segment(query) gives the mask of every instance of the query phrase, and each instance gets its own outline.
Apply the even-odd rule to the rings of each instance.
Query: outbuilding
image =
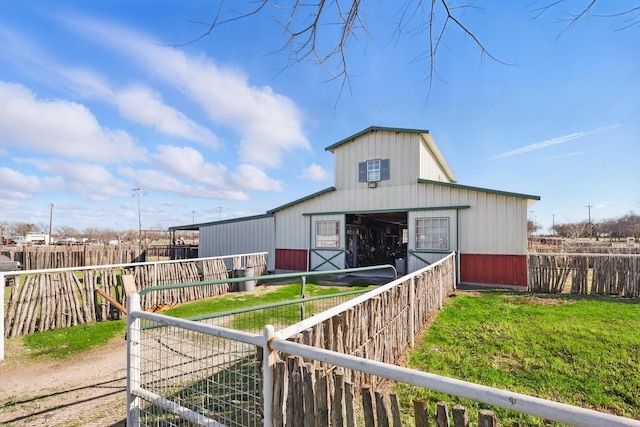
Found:
[[[541,197],[459,184],[427,130],[370,127],[325,148],[334,154],[334,186],[276,208],[263,215],[192,225],[170,227],[171,231],[199,229],[199,257],[265,251],[269,253],[268,268],[274,272],[340,269],[381,264],[394,264],[400,273],[414,271],[434,262],[455,250],[459,255],[459,282],[464,283],[521,286],[527,285],[527,214],[529,206]]]

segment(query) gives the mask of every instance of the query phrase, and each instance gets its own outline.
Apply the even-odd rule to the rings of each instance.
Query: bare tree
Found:
[[[197,37],[183,44],[189,44],[207,37],[218,27],[258,15],[272,12],[286,33],[286,39],[280,49],[289,53],[289,65],[311,59],[323,66],[330,74],[330,79],[342,79],[341,92],[349,82],[349,70],[347,57],[348,47],[361,35],[367,34],[369,29],[361,13],[364,2],[360,0],[320,0],[310,1],[294,0],[288,7],[284,7],[276,0],[260,0],[245,2],[220,0],[211,21],[197,22],[207,28]],[[396,25],[393,37],[404,35],[425,37],[424,51],[416,53],[416,57],[428,60],[428,80],[430,89],[435,73],[437,56],[448,30],[458,30],[471,39],[482,56],[501,63],[505,63],[490,51],[471,28],[465,23],[465,15],[469,10],[479,8],[471,3],[458,4],[453,0],[407,0],[397,3]],[[614,5],[621,8],[619,12],[605,15],[595,13],[596,0],[584,0],[582,4],[575,7],[574,11],[563,12],[558,21],[565,24],[558,37],[586,16],[620,18],[624,21],[621,29],[640,25],[640,6],[634,7]],[[549,0],[540,3],[532,11],[534,19],[557,10],[566,0]],[[533,7],[536,2],[525,7]]]

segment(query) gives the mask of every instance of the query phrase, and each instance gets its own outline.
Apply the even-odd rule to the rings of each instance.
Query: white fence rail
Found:
[[[272,426],[274,418],[274,366],[279,353],[299,356],[315,362],[327,364],[453,395],[571,425],[589,427],[612,426],[627,426],[640,427],[640,421],[608,414],[414,370],[360,357],[287,340],[291,336],[331,317],[331,313],[361,304],[365,298],[376,298],[384,291],[419,276],[426,270],[437,267],[438,263],[394,281],[368,294],[339,305],[327,313],[322,313],[277,333],[271,325],[265,326],[262,335],[233,330],[220,325],[210,325],[141,311],[139,295],[134,294],[129,297],[128,328],[128,403],[127,426],[156,425],[160,419],[163,426],[181,425],[183,421],[202,426]],[[446,284],[435,283],[442,290],[446,289]]]

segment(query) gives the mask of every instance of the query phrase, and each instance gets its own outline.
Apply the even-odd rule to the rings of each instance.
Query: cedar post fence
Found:
[[[528,290],[532,292],[549,293],[569,292],[573,294],[579,294],[612,295],[631,298],[640,297],[640,254],[553,254],[531,253],[528,257],[528,269],[529,273]]]
[[[180,260],[76,267],[39,270],[0,272],[0,360],[4,360],[4,339],[32,333],[97,321],[120,319],[123,313],[112,300],[126,307],[126,299],[121,276],[129,274],[133,276],[137,291],[166,284],[223,280],[231,277],[227,264],[240,268],[253,267],[258,275],[266,274],[266,252],[226,256]],[[206,298],[229,292],[229,283],[219,283],[205,286],[148,294],[143,301],[143,307],[148,308],[163,304],[174,304]],[[5,290],[7,285],[11,286],[9,298],[5,306]],[[98,290],[110,297],[104,299]]]

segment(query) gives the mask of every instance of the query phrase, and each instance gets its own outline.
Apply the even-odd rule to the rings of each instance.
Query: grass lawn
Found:
[[[564,295],[544,296],[498,291],[485,291],[474,293],[458,293],[421,338],[421,344],[411,351],[408,357],[408,367],[428,372],[632,418],[640,419],[640,300],[632,300]],[[488,408],[496,411],[502,425],[537,426],[555,425],[539,419],[441,394],[405,386],[399,386],[399,396],[404,403],[409,405],[413,398],[425,398],[433,405],[430,409],[433,414],[436,401],[441,400],[453,405],[459,403],[470,409],[470,415],[476,419],[478,409]]]
[[[106,343],[117,336],[124,336],[126,329],[126,320],[92,323],[36,333],[11,339],[21,340],[28,351],[29,357],[62,359],[79,354]],[[258,287],[255,293],[244,292],[238,293],[231,293],[203,300],[183,304],[162,313],[172,316],[182,318],[193,317],[261,305],[292,300],[300,298],[301,283],[287,285]],[[328,295],[367,289],[367,285],[356,285],[347,287],[319,286],[312,283],[305,286],[305,297]],[[281,311],[282,315],[290,317],[297,315],[296,307],[289,310]],[[268,322],[269,319],[257,319],[253,320]]]

